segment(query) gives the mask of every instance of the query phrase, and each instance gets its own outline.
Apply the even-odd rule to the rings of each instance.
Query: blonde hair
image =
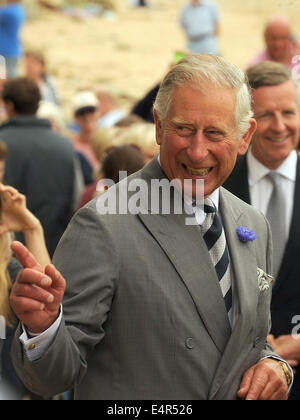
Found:
[[[39,107],[37,111],[37,116],[40,118],[48,119],[52,123],[53,121],[56,125],[60,133],[62,133],[66,131],[66,125],[63,117],[62,112],[59,106],[52,102],[41,100],[39,104]]]
[[[96,158],[100,164],[99,170],[95,173],[94,177],[97,182],[102,176],[101,167],[103,161],[107,154],[107,150],[113,146],[118,146],[118,137],[120,129],[116,127],[104,127],[100,128],[92,135],[91,142],[92,149]]]
[[[119,129],[115,127],[106,127],[104,128],[99,128],[93,135],[91,141],[92,148],[97,160],[101,163],[106,155],[106,152],[109,147],[118,145],[117,140],[119,132]]]
[[[120,143],[123,145],[133,144],[139,147],[143,152],[145,154],[152,148],[156,146],[158,147],[156,142],[155,125],[151,123],[135,123],[135,124],[126,129],[120,136]]]
[[[11,280],[7,268],[12,256],[10,249],[11,238],[10,234],[2,234],[0,237],[0,315],[4,316],[6,321],[6,325],[12,327],[15,323],[15,317],[9,303],[9,297],[11,286]]]
[[[5,160],[7,156],[8,152],[8,150],[6,145],[1,139],[0,141],[0,160]]]

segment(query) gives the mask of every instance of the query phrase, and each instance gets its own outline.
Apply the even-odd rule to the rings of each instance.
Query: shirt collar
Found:
[[[247,155],[247,159],[249,174],[249,183],[251,187],[257,183],[269,173],[271,172],[270,169],[265,166],[255,158],[252,152],[251,147]],[[295,182],[296,180],[297,157],[297,153],[294,149],[280,166],[274,171],[279,174],[283,177]]]

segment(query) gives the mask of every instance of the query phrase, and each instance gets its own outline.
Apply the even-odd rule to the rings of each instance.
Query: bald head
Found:
[[[269,34],[273,35],[274,33],[277,34],[278,32],[288,34],[290,37],[292,32],[290,19],[286,16],[282,15],[272,15],[274,16],[270,17],[266,25],[265,32],[265,34]]]
[[[289,64],[293,53],[292,31],[291,26],[290,19],[286,16],[280,15],[276,15],[271,17],[267,23],[265,30],[265,40],[268,52],[272,60],[284,64]]]

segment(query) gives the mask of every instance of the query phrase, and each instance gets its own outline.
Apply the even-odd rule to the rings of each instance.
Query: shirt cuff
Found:
[[[278,356],[273,355],[271,356],[266,356],[261,359],[262,360],[269,358],[277,360],[285,363],[289,370],[289,372],[291,376],[291,382],[289,386],[288,387],[288,391],[289,393],[293,385],[294,379],[294,375],[293,370],[287,361],[283,359]]]
[[[43,356],[51,345],[55,338],[61,322],[62,318],[62,307],[61,307],[59,316],[55,322],[46,330],[40,334],[33,334],[29,332],[23,324],[22,325],[23,332],[19,338],[23,346],[24,351],[29,361],[33,362],[43,357]]]

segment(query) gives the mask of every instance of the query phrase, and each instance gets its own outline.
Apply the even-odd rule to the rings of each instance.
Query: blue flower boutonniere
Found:
[[[243,226],[239,226],[238,228],[237,226],[237,233],[240,241],[245,243],[246,242],[250,241],[251,242],[256,240],[257,238],[257,237],[254,231],[247,228],[248,227]]]

